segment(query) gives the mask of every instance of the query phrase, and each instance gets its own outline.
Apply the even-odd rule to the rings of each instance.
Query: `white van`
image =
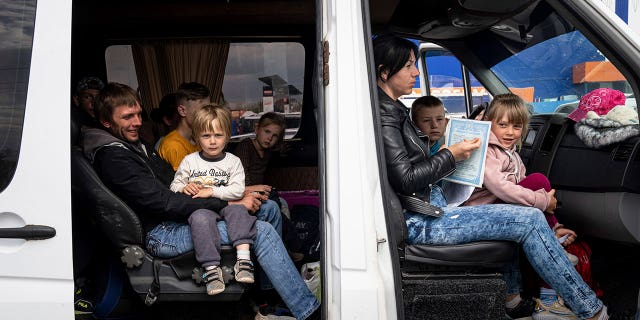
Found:
[[[620,89],[632,100],[640,91],[640,38],[598,0],[425,1],[269,0],[162,1],[6,0],[0,6],[0,216],[0,319],[72,319],[74,315],[74,259],[86,258],[71,244],[87,226],[72,223],[72,216],[83,215],[98,223],[94,241],[110,243],[109,249],[94,254],[123,256],[126,263],[115,264],[127,274],[124,287],[142,302],[153,279],[152,257],[144,252],[132,258],[125,253],[140,247],[140,241],[127,241],[100,221],[104,203],[87,209],[91,192],[71,176],[78,177],[73,144],[69,142],[69,109],[76,82],[87,75],[128,84],[140,91],[145,112],[156,108],[162,96],[174,90],[180,82],[192,81],[208,72],[217,98],[221,96],[238,119],[246,112],[277,111],[299,113],[286,157],[275,166],[271,183],[281,191],[318,190],[321,240],[322,311],[324,319],[503,319],[504,284],[498,270],[502,262],[492,254],[507,256],[517,251],[514,245],[502,244],[487,255],[448,255],[450,248],[405,245],[385,167],[380,134],[371,38],[385,31],[438,46],[423,46],[420,59],[423,94],[447,96],[465,114],[492,95],[513,91],[530,103],[534,112],[521,154],[530,172],[541,171],[549,177],[563,206],[557,217],[593,247],[592,267],[604,291],[603,299],[616,319],[637,318],[640,258],[640,138],[634,137],[599,149],[587,148],[576,136],[561,104],[575,100],[596,87]],[[163,288],[154,307],[136,307],[136,312],[161,318],[191,311],[204,300],[222,306],[233,303],[248,304],[244,287],[234,286],[217,298],[207,297],[203,289],[177,267],[164,261],[160,282]],[[211,48],[222,49],[223,54],[207,52]]]

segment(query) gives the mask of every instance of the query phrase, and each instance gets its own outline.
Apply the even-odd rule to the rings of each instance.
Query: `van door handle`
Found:
[[[36,225],[26,225],[20,228],[0,228],[0,238],[15,238],[27,240],[43,240],[51,238],[56,235],[56,230],[50,226]]]

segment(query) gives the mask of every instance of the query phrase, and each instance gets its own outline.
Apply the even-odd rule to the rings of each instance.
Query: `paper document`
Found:
[[[487,121],[481,121],[466,119],[451,118],[448,124],[445,139],[445,145],[448,146],[464,140],[470,140],[476,138],[480,138],[482,146],[473,152],[468,160],[462,161],[456,163],[456,169],[454,173],[443,179],[456,183],[478,187],[482,187],[483,181],[486,155],[488,144],[489,134],[491,126],[491,122]]]

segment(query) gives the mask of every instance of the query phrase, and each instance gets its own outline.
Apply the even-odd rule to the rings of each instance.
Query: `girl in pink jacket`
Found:
[[[517,151],[517,147],[521,146],[522,133],[526,132],[529,119],[529,114],[523,100],[515,94],[502,94],[494,97],[490,104],[486,119],[492,122],[487,153],[483,187],[475,189],[464,205],[476,205],[496,203],[509,203],[535,207],[544,212],[550,227],[557,231],[556,235],[560,237],[568,233],[567,244],[571,243],[575,238],[575,233],[566,231],[558,222],[553,214],[557,204],[555,196],[555,190],[551,188],[548,179],[540,173],[536,173],[526,176],[526,168]]]
[[[551,188],[549,180],[543,174],[535,173],[526,176],[526,168],[517,151],[522,142],[522,133],[527,131],[529,119],[529,113],[523,100],[514,93],[496,95],[489,105],[485,118],[492,123],[485,165],[484,182],[482,188],[476,188],[464,205],[476,205],[496,203],[503,203],[518,204],[535,207],[544,212],[548,223],[564,246],[571,244],[576,238],[575,232],[560,225],[554,214],[557,204],[555,196],[555,190]],[[548,308],[554,308],[554,313],[571,312],[560,302],[556,302],[556,295],[553,290],[543,284],[541,291],[542,303],[549,304]],[[568,254],[574,265],[578,262],[576,257]],[[564,314],[565,317],[570,318],[572,314]]]

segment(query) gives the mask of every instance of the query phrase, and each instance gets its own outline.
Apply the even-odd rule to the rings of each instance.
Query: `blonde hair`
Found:
[[[505,94],[496,95],[490,103],[487,111],[485,115],[485,119],[492,122],[500,121],[505,115],[509,122],[509,123],[522,125],[522,135],[517,143],[518,147],[521,147],[523,139],[527,133],[529,120],[529,112],[524,101],[518,96],[512,93]]]
[[[231,137],[231,114],[228,110],[218,105],[209,104],[200,108],[195,114],[192,126],[192,134],[195,141],[198,141],[198,138],[202,132],[214,132],[215,128],[214,121],[217,120],[220,127],[224,133],[227,140]]]

